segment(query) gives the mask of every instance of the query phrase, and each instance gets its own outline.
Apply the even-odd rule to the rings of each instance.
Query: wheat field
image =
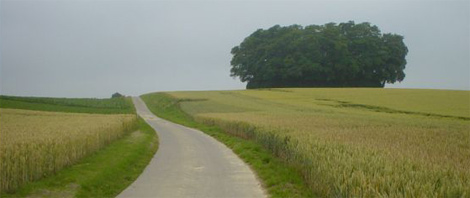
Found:
[[[136,128],[136,116],[133,114],[115,114],[113,115],[70,113],[47,112],[13,109],[0,109],[0,167],[1,191],[13,191],[21,185],[47,176],[65,167],[73,164],[82,158],[96,151]]]
[[[254,140],[263,145],[286,162],[298,168],[314,193],[324,197],[470,197],[470,91],[460,91],[391,89],[358,89],[275,89],[235,91],[189,92],[170,92],[169,95],[179,102],[182,109],[198,121],[211,125],[216,125],[233,134]]]

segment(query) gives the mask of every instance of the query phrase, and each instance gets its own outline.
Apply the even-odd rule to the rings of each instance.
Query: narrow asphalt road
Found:
[[[134,198],[147,197],[169,197],[173,198],[186,197],[222,198],[227,197],[267,197],[259,182],[252,171],[243,161],[224,145],[213,138],[197,130],[186,127],[158,118],[150,112],[143,101],[139,97],[134,97],[133,100],[138,114],[157,131],[159,138],[159,149],[147,167],[134,183],[121,193],[118,197],[130,197]]]

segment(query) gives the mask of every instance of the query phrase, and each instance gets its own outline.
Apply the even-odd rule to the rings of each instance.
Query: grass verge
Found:
[[[195,121],[192,117],[181,110],[178,100],[164,93],[158,93],[154,94],[148,94],[141,96],[148,107],[155,115],[173,122],[181,124],[189,127],[196,128],[215,138],[229,147],[255,171],[262,182],[270,197],[315,197],[302,178],[301,174],[294,168],[287,165],[277,158],[266,149],[260,145],[251,140],[238,137],[229,134],[223,131],[220,127],[214,126],[208,126]]]
[[[39,181],[30,183],[22,187],[12,194],[3,193],[0,197],[66,197],[114,197],[124,190],[128,186],[140,175],[158,149],[158,138],[155,132],[143,119],[138,118],[139,130],[131,133],[127,135],[94,154],[83,159],[80,163],[64,169],[60,171],[56,174]]]

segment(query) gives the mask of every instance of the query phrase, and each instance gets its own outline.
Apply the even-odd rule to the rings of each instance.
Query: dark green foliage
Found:
[[[118,98],[125,97],[125,96],[117,92],[111,95],[113,96],[110,98]]]
[[[87,113],[119,114],[135,113],[134,107],[130,98],[124,98],[124,97],[108,99],[80,98],[57,98],[35,97],[26,97],[4,96],[0,96],[0,108],[25,109],[31,110],[48,111],[64,112]]]
[[[231,50],[233,57],[231,61],[231,77],[239,77],[242,82],[248,82],[247,88],[296,87],[382,87],[387,83],[401,82],[405,77],[404,72],[408,50],[403,41],[403,36],[392,34],[382,34],[377,26],[366,23],[356,24],[351,20],[350,22],[337,24],[333,23],[322,25],[312,25],[304,27],[297,25],[283,27],[276,25],[267,30],[259,29],[245,39],[242,43]]]

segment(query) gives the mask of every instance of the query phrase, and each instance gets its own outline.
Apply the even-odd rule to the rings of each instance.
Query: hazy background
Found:
[[[117,91],[127,95],[138,95],[152,91],[244,89],[245,84],[229,76],[231,54],[230,50],[258,28],[268,28],[276,24],[285,25],[298,24],[305,25],[354,20],[356,23],[369,22],[378,26],[385,33],[390,32],[404,35],[409,51],[405,79],[402,83],[385,86],[405,88],[470,89],[470,1],[420,1],[412,0],[394,1],[390,0],[368,1],[174,1],[38,1],[2,0],[0,4],[0,93],[4,95],[70,97],[109,97]]]

